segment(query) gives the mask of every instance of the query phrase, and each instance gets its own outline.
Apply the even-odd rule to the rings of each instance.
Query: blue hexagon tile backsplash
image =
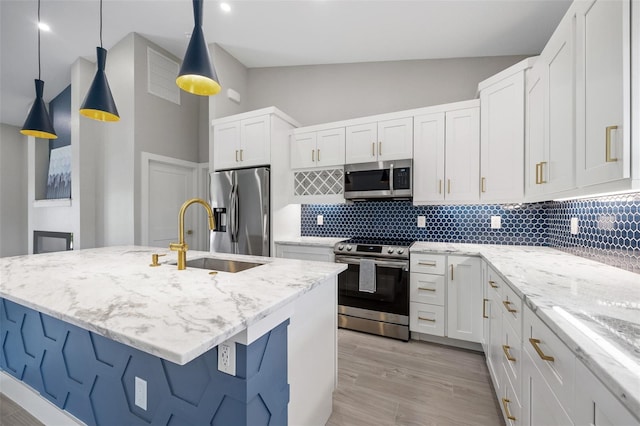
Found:
[[[347,204],[301,205],[301,231],[304,236],[391,238],[424,241],[495,244],[550,246],[631,271],[640,273],[640,192],[625,195],[559,202],[553,201],[531,204],[489,205],[413,206],[410,201],[373,201]],[[570,221],[573,217],[578,218],[578,235],[570,235]],[[491,229],[491,216],[501,216],[501,229]],[[423,229],[417,226],[417,216],[426,216],[426,225]],[[317,215],[323,215],[324,225],[316,224]]]

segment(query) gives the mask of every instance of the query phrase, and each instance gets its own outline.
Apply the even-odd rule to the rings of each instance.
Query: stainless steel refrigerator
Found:
[[[245,169],[216,172],[210,174],[210,189],[211,205],[216,221],[216,229],[211,231],[210,244],[211,252],[266,256],[270,255],[270,169],[262,166],[261,168]]]

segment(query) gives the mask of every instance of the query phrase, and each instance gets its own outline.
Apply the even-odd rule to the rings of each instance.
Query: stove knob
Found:
[[[341,251],[344,249],[344,244],[343,246],[342,244],[338,246],[338,250]]]
[[[392,254],[394,251],[394,249],[392,248],[388,248],[387,252],[390,254]]]
[[[351,245],[347,245],[346,248],[347,251],[351,251],[352,250],[352,246]]]
[[[404,249],[401,248],[400,247],[397,251],[398,254],[402,255],[404,253]]]

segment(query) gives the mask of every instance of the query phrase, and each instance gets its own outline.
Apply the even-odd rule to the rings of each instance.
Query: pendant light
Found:
[[[44,81],[41,80],[41,76],[40,29],[40,0],[38,0],[38,77],[35,81],[36,98],[29,112],[26,120],[20,132],[24,135],[33,136],[37,138],[50,139],[57,139],[57,137],[43,99]]]
[[[100,46],[96,48],[97,54],[97,70],[88,92],[81,107],[80,112],[83,116],[100,121],[107,121],[112,122],[121,120],[120,119],[108,82],[105,71],[107,50],[102,47],[102,0],[100,0]]]
[[[188,47],[184,57],[176,83],[181,89],[190,93],[203,96],[208,96],[217,94],[221,89],[217,75],[211,63],[209,52],[204,36],[202,28],[203,14],[203,0],[193,0],[194,23],[194,27]]]

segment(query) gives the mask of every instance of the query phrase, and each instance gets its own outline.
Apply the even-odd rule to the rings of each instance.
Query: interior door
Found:
[[[148,219],[148,244],[152,246],[168,248],[170,242],[178,242],[178,216],[180,208],[185,201],[197,195],[196,188],[197,164],[193,163],[192,167],[186,162],[180,161],[181,165],[151,160],[149,164],[149,185],[148,192],[149,196]],[[197,231],[194,227],[195,210],[192,206],[185,216],[185,240],[191,249],[199,249],[197,239],[193,237]]]

